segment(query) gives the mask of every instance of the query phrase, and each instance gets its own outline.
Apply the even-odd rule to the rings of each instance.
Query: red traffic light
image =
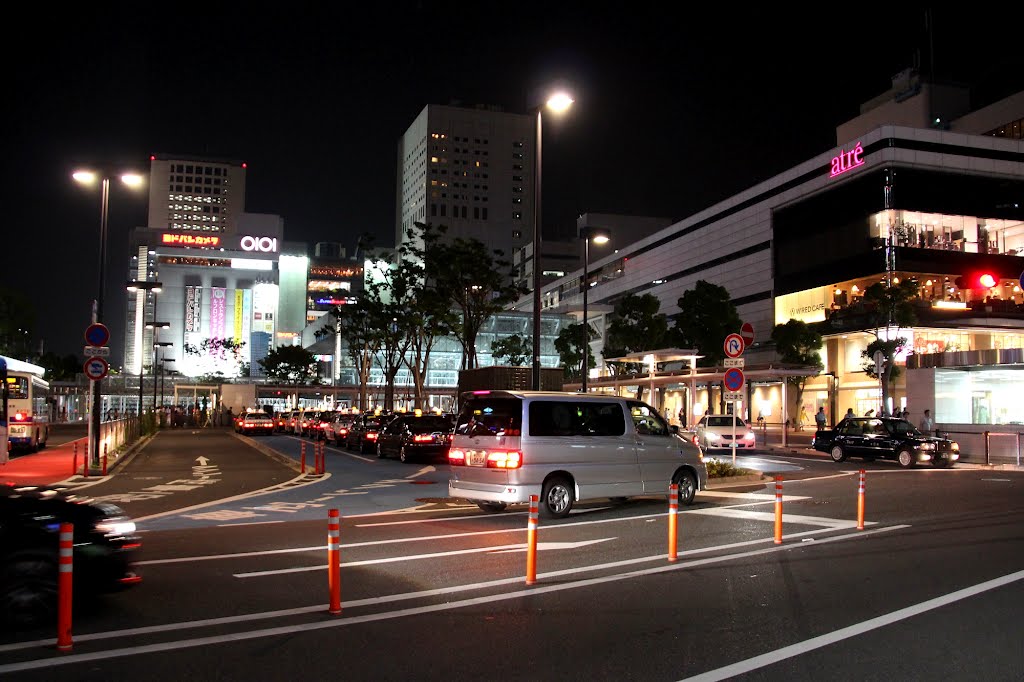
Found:
[[[971,290],[990,289],[994,287],[998,284],[998,278],[990,272],[984,271],[978,271],[959,276],[955,280],[956,287],[962,290]]]

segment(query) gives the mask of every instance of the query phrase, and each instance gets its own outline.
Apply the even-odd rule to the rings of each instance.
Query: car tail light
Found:
[[[368,432],[366,435],[367,440],[373,441],[377,440],[378,436],[379,435],[375,432]]]
[[[464,451],[460,450],[450,450],[448,456],[449,464],[456,466],[464,466],[466,463],[466,456]]]
[[[413,438],[414,442],[422,443],[427,442],[433,442],[434,438],[432,435],[426,434],[416,434]]]
[[[490,451],[487,456],[487,462],[486,467],[491,468],[514,469],[522,467],[522,453],[519,451]]]
[[[255,426],[255,424],[251,422],[246,422],[242,425],[245,427],[251,427]]]
[[[338,428],[336,432],[340,435],[347,435],[348,433],[348,429],[346,428]]]

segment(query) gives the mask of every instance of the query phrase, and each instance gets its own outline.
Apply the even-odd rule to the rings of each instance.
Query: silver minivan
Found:
[[[555,519],[568,515],[575,501],[598,498],[617,499],[640,495],[668,495],[670,483],[678,483],[680,504],[691,504],[697,491],[706,488],[707,472],[700,448],[678,435],[678,427],[669,425],[652,407],[641,401],[621,397],[592,394],[500,390],[466,393],[457,421],[449,454],[452,476],[449,482],[449,496],[473,501],[485,511],[501,512],[510,504],[529,502],[530,495],[539,495],[541,513]]]

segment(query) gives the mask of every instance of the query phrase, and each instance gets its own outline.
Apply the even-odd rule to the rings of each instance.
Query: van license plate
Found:
[[[485,466],[486,462],[486,451],[469,451],[469,464],[472,466]]]

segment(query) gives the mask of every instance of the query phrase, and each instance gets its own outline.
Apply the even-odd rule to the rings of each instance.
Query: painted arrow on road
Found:
[[[205,466],[208,464],[209,460],[203,456],[199,456],[201,457],[196,458],[196,460],[199,464],[201,466]]]
[[[616,539],[617,538],[605,538],[601,539],[575,542],[537,542],[537,551],[554,550],[561,550],[574,549],[586,546]],[[499,550],[491,553],[498,553],[521,552],[527,550],[527,544]]]

